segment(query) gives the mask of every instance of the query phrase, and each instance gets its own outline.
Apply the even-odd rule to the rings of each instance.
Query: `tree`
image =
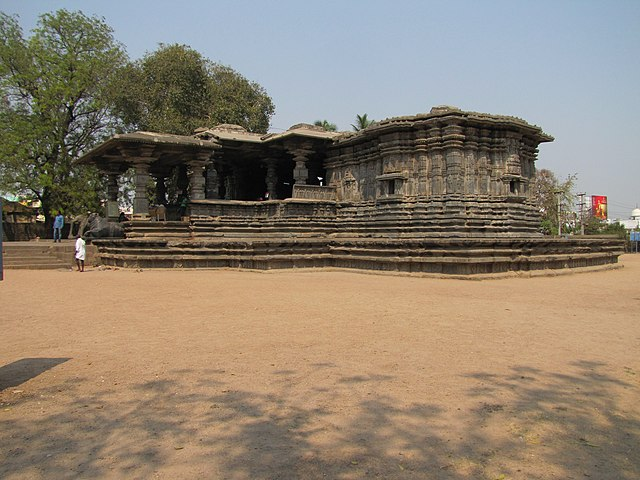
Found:
[[[141,59],[122,68],[114,88],[118,93],[115,98],[118,109],[128,128],[186,135],[190,135],[197,127],[211,127],[221,123],[231,123],[241,125],[249,131],[265,133],[268,129],[270,120],[275,110],[271,99],[260,85],[247,79],[229,67],[209,61],[196,51],[185,45],[161,45],[155,52],[149,53]]]
[[[18,196],[34,197],[41,201],[43,212],[49,225],[54,210],[70,214],[99,208],[99,192],[103,191],[95,169],[74,164],[73,160],[109,133],[118,125],[109,108],[110,83],[114,72],[126,62],[126,52],[112,37],[112,30],[102,19],[86,16],[80,12],[59,11],[42,15],[30,38],[24,38],[17,18],[0,13],[0,93],[2,97],[0,108],[0,189]]]
[[[202,125],[201,120],[207,116],[207,107],[211,100],[205,61],[198,53],[186,47],[178,45],[161,46],[157,51],[144,57],[136,62],[127,64],[119,72],[115,80],[114,91],[118,92],[114,98],[117,110],[128,127],[143,130],[187,135],[192,133],[195,128]]]
[[[211,103],[208,110],[207,122],[199,126],[213,126],[223,123],[236,124],[242,126],[251,132],[266,133],[269,127],[271,118],[275,112],[275,106],[263,87],[256,83],[248,80],[230,67],[215,63],[207,62],[211,88]]]
[[[572,216],[572,209],[574,202],[574,196],[573,191],[577,175],[569,175],[564,182],[560,182],[550,170],[544,169],[536,170],[536,174],[533,186],[533,197],[540,210],[542,215],[541,230],[546,234],[554,234],[558,233],[558,206],[560,206],[560,220],[561,224],[566,226],[574,220]]]
[[[356,116],[356,124],[352,124],[352,127],[356,132],[364,129],[376,123],[374,120],[372,120],[368,119],[366,112],[365,114]]]
[[[624,225],[617,222],[613,223],[609,223],[591,214],[585,221],[585,234],[590,235],[614,235],[619,238],[623,239],[627,239],[628,233]]]
[[[314,123],[315,127],[316,126],[322,127],[325,131],[333,132],[337,132],[337,125],[326,120],[316,120]]]

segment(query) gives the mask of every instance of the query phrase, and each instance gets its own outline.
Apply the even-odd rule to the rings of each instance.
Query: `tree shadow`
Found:
[[[570,374],[558,374],[524,366],[515,367],[506,375],[476,371],[464,377],[470,386],[464,391],[466,410],[456,409],[454,401],[444,403],[440,395],[429,401],[406,403],[392,376],[364,371],[357,375],[333,376],[331,381],[300,385],[301,377],[295,370],[272,370],[268,379],[269,388],[236,388],[225,369],[171,372],[160,378],[127,386],[125,393],[120,385],[102,386],[87,396],[76,379],[54,388],[66,394],[59,408],[34,419],[9,418],[3,421],[0,451],[7,452],[5,463],[0,464],[0,478],[11,478],[11,474],[43,478],[55,471],[62,477],[108,477],[149,478],[160,472],[182,478],[222,478],[233,479],[362,478],[497,479],[590,478],[631,480],[640,476],[638,448],[640,426],[636,410],[628,413],[611,390],[628,389],[637,394],[638,386],[606,375],[602,364],[578,361]]]
[[[581,360],[570,364],[570,373],[549,372],[526,366],[514,366],[508,376],[479,372],[467,376],[479,383],[468,390],[469,397],[478,399],[478,407],[467,430],[470,434],[482,432],[486,428],[504,428],[504,435],[492,438],[492,448],[497,452],[509,452],[509,461],[505,462],[502,470],[513,477],[520,471],[528,470],[527,478],[566,478],[633,479],[640,478],[640,419],[636,408],[639,390],[638,382],[622,380],[605,373],[607,365],[600,362]],[[529,469],[532,455],[536,457],[537,468]],[[627,368],[620,376],[631,373],[630,380],[636,373]],[[481,441],[483,437],[476,435],[471,443]]]
[[[18,386],[27,381],[58,365],[70,360],[70,358],[25,358],[0,367],[0,391],[13,387]]]

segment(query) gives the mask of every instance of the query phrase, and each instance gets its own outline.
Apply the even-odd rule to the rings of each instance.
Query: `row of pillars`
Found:
[[[202,200],[207,198],[218,199],[219,173],[214,163],[210,158],[212,154],[208,153],[199,155],[197,159],[186,161],[189,186],[190,200]],[[145,215],[149,213],[149,202],[147,196],[147,186],[150,176],[150,166],[156,159],[151,157],[133,158],[135,173],[134,179],[135,189],[133,204],[133,214]],[[306,149],[297,149],[292,151],[295,164],[293,174],[294,184],[306,185],[309,173],[307,162],[310,151]],[[117,217],[119,213],[118,204],[118,194],[119,188],[118,179],[120,172],[107,172],[108,177],[107,194],[108,198],[107,213],[110,218]],[[265,182],[272,199],[276,199],[277,183],[276,158],[264,159],[267,167]],[[156,182],[156,195],[158,199],[164,199],[166,195],[164,177],[157,177]],[[225,187],[227,199],[231,199],[233,190],[230,178],[226,178],[228,183]]]

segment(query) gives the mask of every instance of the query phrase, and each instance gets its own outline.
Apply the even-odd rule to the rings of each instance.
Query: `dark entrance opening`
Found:
[[[278,199],[292,198],[293,183],[294,185],[293,174],[293,170],[296,163],[292,160],[284,160],[279,162],[278,163],[276,168],[277,180],[276,190],[277,198]]]

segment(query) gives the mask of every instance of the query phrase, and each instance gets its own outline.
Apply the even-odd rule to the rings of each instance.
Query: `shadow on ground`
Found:
[[[0,391],[12,387],[16,387],[48,370],[71,359],[69,358],[25,358],[0,367]]]
[[[353,478],[508,479],[589,478],[627,480],[640,478],[640,421],[635,408],[631,413],[612,391],[631,390],[638,398],[637,378],[625,381],[604,374],[604,365],[585,361],[574,365],[570,376],[519,365],[505,376],[477,371],[469,375],[464,405],[475,407],[457,410],[455,398],[449,403],[402,403],[402,392],[390,387],[393,377],[370,374],[336,378],[329,387],[296,389],[296,370],[272,371],[270,393],[234,389],[224,370],[170,372],[163,378],[124,387],[117,385],[102,386],[96,394],[82,395],[81,385],[94,379],[74,379],[50,392],[40,392],[39,399],[52,395],[49,409],[36,419],[24,420],[19,416],[3,417],[0,447],[5,459],[0,465],[1,478],[46,478],[54,471],[59,478],[150,478],[157,473],[184,478],[275,479]],[[121,396],[122,388],[134,388],[135,396]],[[62,400],[54,392],[65,392]],[[36,397],[28,401],[35,408]],[[336,368],[330,364],[318,368]]]

